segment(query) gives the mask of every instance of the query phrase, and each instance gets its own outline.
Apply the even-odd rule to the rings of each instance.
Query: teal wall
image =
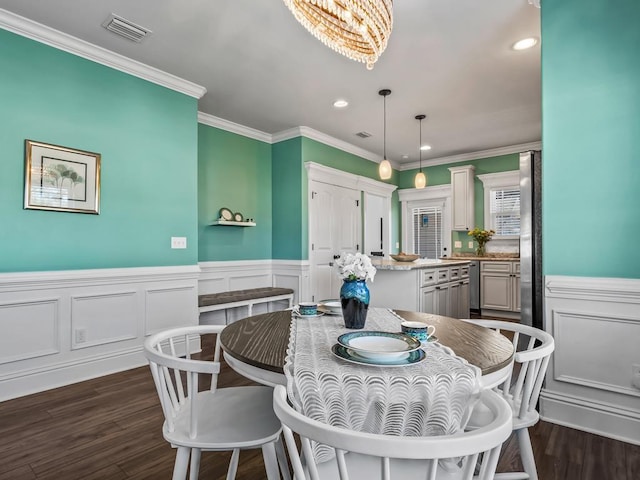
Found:
[[[0,29],[0,161],[2,168],[0,179],[0,247],[2,272],[196,264],[197,260],[197,100],[190,97]],[[32,210],[23,210],[24,168],[24,139],[29,139],[102,154],[100,215]],[[170,250],[170,236],[187,236],[188,248],[184,250]]]
[[[640,212],[638,198],[640,182],[640,56],[638,49],[640,42],[640,1],[609,2],[604,0],[564,0],[560,2],[545,2],[542,9],[542,99],[543,153],[543,267],[544,274],[601,277],[640,278],[640,256],[632,240],[640,237]]]
[[[245,260],[270,259],[272,254],[272,165],[270,144],[208,126],[200,123],[198,129],[198,203],[199,261]],[[257,227],[211,226],[212,221],[219,217],[219,210],[224,207],[228,208],[233,212],[241,212],[245,218],[253,218]]]
[[[422,168],[427,177],[427,186],[434,186],[451,184],[451,173],[448,169],[452,167],[467,165],[475,166],[474,193],[474,209],[475,227],[484,228],[484,191],[483,182],[476,176],[492,173],[519,170],[519,153],[505,155],[440,165]],[[453,231],[451,243],[453,252],[473,252],[475,248],[468,248],[468,241],[472,239],[465,232]],[[399,188],[414,188],[414,179],[418,169],[399,172]],[[462,241],[462,248],[453,248],[457,240]]]

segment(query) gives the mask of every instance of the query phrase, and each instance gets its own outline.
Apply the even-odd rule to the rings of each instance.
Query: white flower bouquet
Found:
[[[335,261],[340,270],[340,274],[343,279],[351,281],[356,280],[370,280],[373,282],[377,269],[372,265],[371,259],[366,255],[359,252],[357,253],[342,253],[340,258]]]

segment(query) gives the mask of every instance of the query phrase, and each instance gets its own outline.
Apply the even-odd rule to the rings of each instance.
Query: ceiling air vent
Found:
[[[129,40],[136,42],[141,42],[144,37],[153,32],[148,29],[116,15],[112,13],[109,18],[102,23],[102,26],[108,30]]]
[[[357,136],[361,138],[367,138],[372,136],[373,135],[365,131],[363,131],[361,132],[356,133],[356,137]]]

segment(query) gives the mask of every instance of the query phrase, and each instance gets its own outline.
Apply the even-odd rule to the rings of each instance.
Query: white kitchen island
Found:
[[[456,318],[469,318],[469,260],[436,260],[420,259],[413,262],[400,262],[390,259],[371,259],[377,270],[374,282],[368,283],[370,294],[370,306],[431,313]]]

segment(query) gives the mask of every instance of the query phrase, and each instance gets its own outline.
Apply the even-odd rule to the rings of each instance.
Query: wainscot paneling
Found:
[[[640,279],[624,279],[547,276],[545,280],[545,329],[554,336],[556,345],[540,401],[541,415],[545,420],[640,445]]]
[[[199,295],[221,292],[273,286],[277,287],[290,288],[294,290],[294,304],[309,294],[309,261],[285,260],[244,260],[237,261],[202,262],[199,264],[201,271],[199,283]],[[247,307],[238,307],[219,311],[207,312],[200,314],[200,324],[227,324],[247,316]],[[288,307],[288,302],[283,301],[254,305],[252,314],[258,314],[281,309]]]
[[[146,333],[166,328],[198,324],[197,295],[200,270],[196,264],[191,266],[14,273],[0,274],[0,401],[25,395],[139,366],[146,363],[142,350]]]
[[[0,355],[0,364],[15,362],[22,360],[55,354],[59,352],[59,336],[58,321],[59,297],[49,299],[33,299],[29,301],[25,301],[0,304]]]

